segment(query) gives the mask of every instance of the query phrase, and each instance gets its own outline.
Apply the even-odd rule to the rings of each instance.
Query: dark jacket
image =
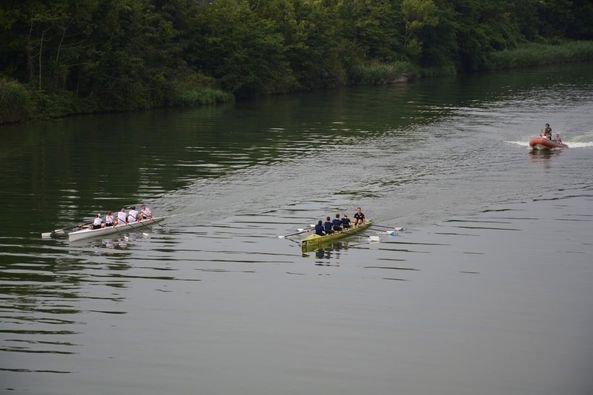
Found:
[[[315,227],[315,234],[320,235],[325,235],[324,228],[323,224],[319,224],[319,222]]]

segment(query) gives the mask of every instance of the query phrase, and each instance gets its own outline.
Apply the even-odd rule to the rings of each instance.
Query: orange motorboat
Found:
[[[553,140],[543,136],[538,136],[529,140],[529,146],[533,149],[541,150],[545,149],[568,148],[568,145],[564,144],[561,140]]]

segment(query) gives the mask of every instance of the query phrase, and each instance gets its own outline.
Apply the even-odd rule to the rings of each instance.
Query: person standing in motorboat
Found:
[[[552,128],[551,128],[549,123],[547,123],[546,122],[545,127],[542,131],[542,136],[547,138],[550,140],[552,140]]]

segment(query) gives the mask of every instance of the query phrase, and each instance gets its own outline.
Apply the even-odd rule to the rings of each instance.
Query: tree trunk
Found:
[[[40,89],[41,91],[42,83],[42,58],[43,44],[45,32],[45,30],[43,30],[42,33],[40,40],[39,59],[39,78],[38,89]]]
[[[30,26],[29,34],[27,38],[26,47],[25,45],[25,50],[27,65],[28,82],[33,82],[34,68],[32,52],[33,48],[32,47],[31,39],[33,27],[33,19],[31,19]]]

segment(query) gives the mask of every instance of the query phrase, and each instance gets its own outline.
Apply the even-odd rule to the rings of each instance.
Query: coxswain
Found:
[[[315,227],[315,234],[321,236],[325,235],[324,227],[323,225],[323,221],[321,220],[320,219]]]
[[[117,225],[125,225],[127,221],[127,214],[125,208],[123,208],[118,212],[117,219]]]
[[[102,226],[102,221],[100,213],[99,212],[93,222],[92,227],[92,229],[100,229]]]
[[[356,210],[356,212],[354,215],[354,226],[357,226],[363,224],[365,221],[365,216],[362,212],[360,207],[359,206]]]
[[[106,216],[105,219],[105,225],[106,227],[110,227],[113,226],[114,222],[114,218],[112,212],[113,211],[108,211]]]
[[[324,227],[324,231],[326,234],[330,234],[333,233],[333,224],[330,217],[328,217],[330,216],[326,217],[326,220],[323,225]]]
[[[343,229],[347,229],[350,228],[351,225],[350,224],[351,221],[350,220],[347,213],[344,213],[342,220],[342,227]]]
[[[137,222],[138,212],[135,207],[136,206],[132,206],[128,213],[127,222],[129,223],[133,223]]]
[[[140,212],[140,219],[148,219],[152,218],[152,212],[150,208],[146,206],[143,206]]]
[[[340,218],[340,214],[339,213],[335,215],[335,219],[332,221],[333,229],[335,232],[339,232],[342,231],[342,226],[341,228],[342,222]]]

